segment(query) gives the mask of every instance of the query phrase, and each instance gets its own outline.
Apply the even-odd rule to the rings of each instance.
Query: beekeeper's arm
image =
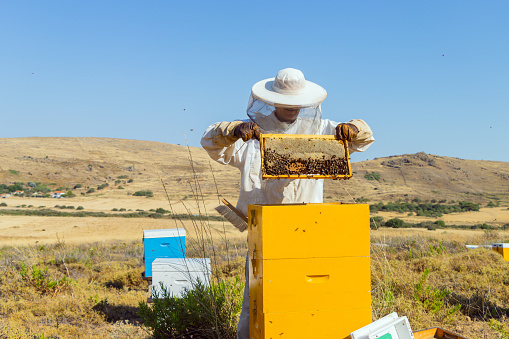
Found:
[[[350,141],[348,143],[350,152],[360,152],[364,151],[374,142],[373,133],[367,123],[360,119],[355,119],[345,123],[339,123],[329,120],[322,120],[322,134],[327,135],[337,135],[341,139]]]
[[[208,127],[202,138],[201,143],[202,147],[206,150],[211,158],[223,164],[229,164],[236,167],[240,166],[242,162],[242,149],[245,142],[253,138],[259,139],[260,133],[260,129],[254,122],[233,121],[235,122],[222,122],[216,123]]]

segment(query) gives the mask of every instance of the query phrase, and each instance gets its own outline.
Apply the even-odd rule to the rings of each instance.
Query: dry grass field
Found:
[[[325,201],[373,203],[415,199],[468,201],[484,205],[494,201],[498,206],[474,212],[444,214],[440,219],[448,225],[473,225],[486,223],[495,228],[488,230],[437,229],[433,231],[412,228],[394,229],[382,227],[371,232],[373,318],[395,311],[408,317],[414,330],[432,326],[441,326],[472,338],[509,338],[509,265],[499,255],[488,249],[466,250],[465,244],[489,245],[494,242],[509,242],[509,232],[499,227],[509,223],[509,163],[463,160],[419,153],[353,163],[354,177],[349,181],[326,181],[324,196]],[[0,215],[0,338],[149,338],[152,334],[138,315],[139,303],[146,301],[148,285],[140,276],[143,269],[142,230],[185,227],[188,233],[188,256],[212,257],[215,275],[219,279],[243,278],[247,236],[225,222],[162,219],[148,218]],[[160,208],[193,216],[218,216],[214,209],[219,203],[219,195],[235,203],[240,175],[237,170],[211,162],[204,150],[153,142],[99,138],[20,138],[0,140],[0,184],[34,181],[43,183],[53,188],[83,186],[72,191],[77,197],[63,199],[20,197],[13,196],[0,201],[8,205],[0,209],[35,211],[45,209],[60,211],[55,205],[81,207],[83,211],[113,214],[140,210],[148,211]],[[377,212],[385,220],[397,218],[413,224],[439,219],[393,212]],[[151,190],[154,197],[133,196],[134,191]],[[104,189],[96,188],[107,183]]]
[[[106,336],[110,338],[150,338],[151,330],[145,327],[138,314],[139,304],[147,299],[148,282],[141,280],[143,248],[141,241],[105,241],[70,243],[61,240],[51,244],[0,247],[0,338],[94,338]],[[509,266],[500,255],[489,249],[466,250],[464,243],[485,244],[509,239],[509,231],[490,232],[475,230],[426,231],[413,229],[380,229],[372,232],[372,296],[373,318],[377,318],[394,311],[407,316],[414,330],[435,326],[440,326],[472,338],[507,338],[509,306]],[[205,255],[213,258],[214,272],[223,277],[243,277],[243,262],[247,243],[241,238],[228,239],[228,251],[224,239],[216,238],[214,256],[211,245],[202,253],[197,239],[190,238],[188,256],[193,257]]]

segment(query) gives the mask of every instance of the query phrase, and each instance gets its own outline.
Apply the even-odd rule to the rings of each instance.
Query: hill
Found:
[[[101,191],[102,196],[125,197],[139,190],[153,190],[156,199],[164,199],[167,192],[171,198],[183,199],[193,195],[202,195],[210,199],[217,199],[217,192],[234,200],[238,191],[240,175],[237,169],[229,166],[223,166],[212,161],[203,149],[156,142],[105,138],[46,138],[33,137],[29,138],[0,138],[0,183],[26,182],[31,181],[71,188],[80,183],[84,189],[108,183],[109,187]],[[466,200],[483,203],[495,199],[505,204],[509,202],[509,162],[470,160],[418,153],[380,158],[372,160],[352,163],[353,178],[346,181],[326,181],[324,195],[327,201],[340,201],[351,202],[353,198],[374,201],[390,201],[402,199]],[[124,191],[113,184],[119,177],[132,179],[132,183],[121,182]],[[355,162],[355,153],[350,159]]]

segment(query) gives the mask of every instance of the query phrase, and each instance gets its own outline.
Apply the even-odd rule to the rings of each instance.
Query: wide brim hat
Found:
[[[287,68],[279,71],[276,77],[263,80],[258,82],[253,86],[251,91],[253,98],[260,100],[272,105],[288,106],[292,107],[294,106],[303,107],[316,106],[325,100],[327,93],[324,88],[310,81],[305,80],[303,73],[299,70],[291,68]]]

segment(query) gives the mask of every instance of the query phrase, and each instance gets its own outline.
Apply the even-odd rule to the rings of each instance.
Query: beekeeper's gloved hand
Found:
[[[238,138],[242,138],[243,141],[247,141],[253,138],[257,139],[258,141],[260,138],[260,129],[258,125],[256,123],[252,122],[245,122],[236,126],[234,130],[234,136]]]
[[[358,133],[358,128],[354,125],[350,123],[342,123],[336,126],[336,136],[341,140],[346,140],[350,142],[355,139]]]

